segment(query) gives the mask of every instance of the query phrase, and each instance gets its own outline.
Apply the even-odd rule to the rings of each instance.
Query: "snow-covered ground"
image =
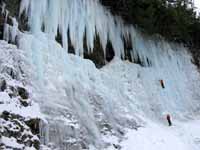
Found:
[[[199,127],[200,121],[198,120],[193,120],[195,121],[191,121],[179,122],[175,121],[173,126],[169,127],[165,125],[155,124],[154,122],[150,122],[147,126],[143,127],[136,131],[132,130],[128,132],[127,136],[127,140],[123,141],[122,144],[122,150],[199,150],[200,148],[200,125]]]

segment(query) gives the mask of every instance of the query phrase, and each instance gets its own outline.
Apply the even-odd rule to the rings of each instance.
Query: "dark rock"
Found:
[[[0,0],[0,6],[4,3],[6,4],[6,11],[7,9],[9,13],[8,15],[6,24],[7,22],[9,25],[13,25],[12,21],[12,17],[15,17],[17,20],[19,25],[19,29],[22,31],[26,31],[30,30],[29,26],[28,25],[28,18],[25,14],[24,11],[21,15],[20,17],[19,13],[21,0]],[[3,39],[3,31],[5,20],[6,13],[2,14],[1,15],[2,9],[1,11],[1,6],[0,9],[0,39]],[[16,44],[15,42],[14,44]]]
[[[111,132],[112,130],[112,129],[111,125],[107,123],[103,123],[102,125],[102,129],[103,127],[104,131]]]
[[[2,118],[6,120],[7,120],[10,114],[9,112],[5,111],[3,111],[1,115]]]
[[[91,59],[89,60],[93,61],[97,68],[100,68],[104,66],[105,65],[105,61],[104,52],[101,44],[100,39],[98,35],[96,35],[94,42],[94,50],[91,52],[88,48],[86,44],[87,39],[85,36],[84,43],[84,50],[85,48],[84,54],[84,58],[87,59]]]
[[[8,93],[9,97],[11,98],[16,97],[12,94],[14,93]]]
[[[117,130],[120,135],[124,136],[125,135],[124,131],[123,131],[120,129]]]
[[[16,88],[12,86],[10,86],[9,88],[11,91],[7,94],[11,97],[9,98],[17,97],[18,95],[18,93],[17,88]]]
[[[82,140],[80,143],[82,149],[88,149],[88,147]]]
[[[36,135],[36,132],[39,134],[39,127],[35,127],[37,126],[35,125],[39,126],[38,119],[30,119],[29,121],[25,121],[25,118],[19,115],[13,114],[6,111],[4,111],[0,116],[0,118],[2,122],[1,126],[0,135],[7,137],[14,138],[17,140],[17,143],[22,144],[28,147],[34,147],[38,150],[39,150],[40,143],[39,139],[35,138],[34,135]],[[29,132],[33,130],[35,133],[35,134],[33,132]],[[12,146],[10,149],[14,149]],[[38,131],[36,131],[36,128],[37,128]],[[10,147],[6,147],[7,149]]]
[[[2,119],[6,120],[10,119],[15,120],[20,120],[20,121],[25,119],[19,115],[15,114],[13,114],[7,111],[3,111],[1,115],[0,113],[0,118],[4,118]]]
[[[23,99],[19,98],[20,103],[25,107],[29,106],[29,101],[28,103],[27,99]]]
[[[7,88],[7,84],[4,78],[1,82],[0,80],[0,91],[2,91],[2,92]]]
[[[106,47],[106,61],[110,62],[113,58],[114,58],[115,54],[112,44],[109,40]]]
[[[5,67],[4,65],[1,71],[2,75],[3,73],[8,75],[13,79],[18,79],[19,77],[19,75],[15,69],[9,66],[5,65]]]
[[[19,24],[19,29],[24,31],[25,30],[29,30],[28,23],[28,19],[23,12],[20,17],[19,14],[21,0],[0,0],[6,4],[6,8],[9,12],[9,16],[11,17],[15,17],[17,20]],[[1,1],[0,3],[1,5]]]
[[[33,147],[34,147],[38,150],[40,149],[40,141],[36,140],[34,140],[33,143]]]
[[[26,125],[30,127],[32,133],[36,135],[39,135],[40,131],[40,119],[36,118],[37,119],[32,119],[25,121]]]
[[[20,4],[21,0],[1,0],[0,4],[3,3],[7,4],[6,5],[6,9],[10,12],[8,13],[12,16],[17,16],[15,17],[19,16],[19,14]]]
[[[17,87],[18,94],[19,94],[22,99],[28,99],[29,98],[29,94],[25,88],[21,87]]]
[[[122,147],[121,146],[117,144],[113,144],[113,147],[116,149],[120,150]]]
[[[4,23],[4,18],[2,14],[0,12],[0,39],[3,39],[3,35]],[[1,8],[0,10],[1,12]]]
[[[4,26],[0,24],[0,39],[3,39],[3,34]]]

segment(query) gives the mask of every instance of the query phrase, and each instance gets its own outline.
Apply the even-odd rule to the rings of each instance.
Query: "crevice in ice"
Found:
[[[84,52],[84,57],[85,59],[89,59],[93,61],[98,69],[99,68],[100,68],[105,65],[105,58],[104,51],[102,45],[100,41],[100,38],[98,34],[96,32],[94,40],[94,45],[93,49],[88,48],[88,47],[85,43],[84,46],[85,47],[87,48]],[[85,40],[86,42],[87,40],[87,36]]]
[[[67,33],[67,39],[66,39],[68,42],[68,53],[75,54],[75,49],[72,43],[70,36],[70,31],[68,28]],[[65,39],[64,37],[63,39]],[[64,43],[64,42],[63,41],[63,43]],[[67,45],[66,44],[66,46],[67,46]]]
[[[125,50],[124,48],[125,58],[125,60],[130,60],[128,61],[133,62],[133,59],[135,58],[132,58],[133,54],[132,56],[133,50],[133,48],[131,40],[131,35],[129,34],[127,34],[127,37],[123,37],[124,46]],[[135,61],[134,63],[136,63]]]
[[[115,53],[111,42],[109,41],[108,40],[106,47],[106,61],[110,62],[112,59],[113,61],[113,59],[115,55]]]

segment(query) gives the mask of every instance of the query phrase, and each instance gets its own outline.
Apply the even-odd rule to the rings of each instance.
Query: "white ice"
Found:
[[[89,141],[93,141],[97,145],[103,141],[96,121],[93,102],[101,105],[101,109],[99,113],[108,120],[111,125],[115,128],[125,125],[124,121],[128,119],[135,119],[140,125],[146,120],[142,117],[149,118],[162,125],[166,113],[170,113],[175,120],[187,120],[191,118],[195,119],[199,112],[199,74],[196,68],[191,62],[191,57],[182,46],[167,43],[163,41],[158,41],[158,45],[163,44],[163,48],[168,47],[167,53],[161,51],[157,60],[159,65],[150,67],[142,67],[139,65],[122,61],[117,57],[109,64],[100,70],[96,69],[94,64],[90,60],[85,60],[77,56],[68,54],[60,45],[53,40],[46,38],[47,35],[42,34],[32,35],[30,34],[22,35],[19,42],[22,49],[26,50],[26,55],[33,67],[36,74],[33,73],[32,80],[36,88],[34,92],[39,94],[37,98],[43,111],[49,119],[61,120],[65,121],[62,116],[64,111],[72,112],[76,116],[81,127],[87,128]],[[65,134],[60,126],[57,135],[52,135],[46,139],[46,141],[61,139],[65,138]],[[161,88],[159,80],[164,80],[165,85],[165,89]],[[159,47],[154,48],[159,51]],[[67,119],[65,124],[68,124]],[[176,50],[172,49],[174,46]]]
[[[59,122],[53,130],[47,126],[44,130],[46,133],[43,138],[46,143],[53,142],[62,147],[62,141],[67,140],[68,131],[64,130],[69,121],[66,118],[68,111],[75,116],[74,122],[78,124],[75,128],[85,128],[87,131],[87,142],[101,148],[104,143],[105,138],[102,137],[98,124],[98,119],[106,119],[111,126],[116,130],[124,128],[128,125],[127,120],[134,120],[139,124],[145,126],[148,118],[157,123],[156,128],[160,129],[159,135],[163,133],[167,136],[175,139],[179,144],[179,139],[174,135],[161,130],[159,126],[164,126],[164,118],[166,113],[170,113],[174,120],[182,121],[185,120],[196,119],[199,114],[200,103],[199,102],[200,78],[197,69],[192,63],[192,58],[187,49],[180,45],[167,42],[161,38],[156,38],[148,37],[141,33],[131,26],[125,26],[120,18],[114,17],[106,9],[101,6],[97,0],[42,0],[23,0],[21,7],[21,14],[24,10],[28,16],[31,29],[30,33],[17,33],[19,48],[24,50],[27,60],[31,67],[32,72],[29,75],[32,85],[36,94],[34,98],[40,105],[43,112],[50,121]],[[77,55],[83,56],[83,37],[86,28],[87,41],[88,45],[92,50],[95,31],[98,32],[104,49],[109,36],[114,48],[116,56],[112,62],[99,70],[95,66],[90,60],[85,60],[78,56],[67,54],[67,33],[68,27],[70,30],[70,37],[75,48]],[[146,66],[150,62],[151,66],[145,67],[118,59],[123,55],[124,51],[122,35],[127,37],[130,33],[133,47],[132,57],[135,59],[137,54]],[[64,43],[63,47],[54,40],[58,29],[63,37]],[[154,124],[152,126],[139,130],[138,133],[149,135],[149,129],[155,130]],[[163,80],[165,85],[165,90],[161,86],[159,80]],[[17,30],[10,30],[13,34]],[[42,33],[42,27],[46,28]],[[140,134],[137,139],[140,140]],[[77,138],[80,135],[76,134]]]

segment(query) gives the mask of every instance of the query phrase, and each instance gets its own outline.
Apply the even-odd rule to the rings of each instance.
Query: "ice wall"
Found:
[[[62,48],[55,40],[49,39],[47,34],[39,33],[34,35],[30,34],[24,34],[20,35],[19,39],[20,48],[25,50],[28,62],[32,65],[33,72],[31,81],[34,83],[35,89],[34,93],[37,93],[36,101],[39,101],[42,111],[45,114],[48,124],[42,125],[41,133],[41,139],[44,144],[53,143],[62,149],[67,149],[69,145],[68,141],[84,141],[85,145],[94,144],[99,149],[103,149],[105,142],[103,139],[103,134],[111,134],[119,137],[124,128],[131,128],[135,127],[135,120],[139,125],[143,124],[139,121],[144,118],[149,118],[160,123],[165,121],[164,117],[165,113],[170,113],[174,120],[187,119],[187,117],[195,117],[199,112],[200,105],[199,100],[200,81],[198,72],[195,67],[191,62],[191,58],[186,49],[180,45],[172,44],[162,41],[156,41],[152,40],[148,41],[138,40],[139,44],[150,44],[155,46],[149,48],[149,51],[153,53],[153,48],[159,53],[159,58],[156,59],[159,65],[154,65],[150,67],[142,67],[136,64],[128,62],[124,62],[117,58],[100,70],[96,69],[94,65],[91,61],[83,59],[77,56],[67,54],[65,49]],[[165,90],[161,86],[159,80],[164,80]],[[166,49],[164,53],[161,49]],[[79,150],[79,148],[74,148],[74,150]]]
[[[121,19],[116,17],[113,17],[110,12],[105,9],[102,5],[100,5],[98,0],[45,0],[39,1],[41,0],[22,0],[21,4],[20,15],[24,12],[28,15],[29,24],[33,33],[40,32],[44,27],[44,32],[48,33],[49,37],[55,39],[58,32],[62,35],[63,45],[64,48],[68,48],[68,40],[67,33],[69,28],[70,34],[70,38],[73,45],[76,51],[75,53],[78,55],[83,56],[83,40],[85,33],[86,35],[88,48],[92,51],[94,46],[94,40],[96,32],[100,36],[100,40],[104,50],[105,50],[108,39],[110,39],[115,51],[115,55],[119,57],[124,56],[124,51],[123,36],[127,37],[127,32],[134,34],[129,27],[124,27],[123,23]]]
[[[59,32],[62,38],[63,47],[68,51],[68,37],[75,49],[76,55],[83,56],[84,51],[83,46],[83,40],[86,35],[86,42],[90,52],[94,47],[94,43],[95,35],[98,34],[105,54],[105,51],[108,40],[110,40],[114,49],[115,55],[120,58],[124,58],[124,40],[131,42],[132,46],[132,50],[130,50],[131,56],[133,61],[141,60],[144,65],[158,65],[159,60],[161,52],[168,53],[169,46],[165,47],[161,44],[157,44],[155,39],[145,37],[131,25],[125,25],[123,21],[120,17],[114,16],[105,8],[99,3],[99,0],[41,0],[22,0],[21,4],[20,13],[21,15],[24,11],[28,18],[31,32],[35,34],[39,32],[43,31],[48,34],[49,38],[55,39]],[[69,37],[68,36],[68,31],[70,32]]]
[[[20,13],[26,12],[31,31],[27,33],[20,33],[17,29],[18,24],[13,19],[13,27],[7,26],[5,33],[5,39],[9,40],[14,40],[17,34],[18,44],[21,49],[25,50],[28,62],[32,65],[33,72],[30,76],[38,96],[34,98],[39,101],[41,108],[49,122],[42,129],[41,134],[42,139],[45,144],[52,142],[59,146],[62,149],[67,149],[68,144],[73,138],[79,141],[84,141],[86,145],[93,144],[102,149],[104,143],[101,132],[105,133],[105,128],[109,131],[107,132],[119,137],[124,127],[131,128],[140,116],[144,116],[153,119],[162,120],[162,113],[169,112],[180,119],[186,116],[191,116],[198,110],[199,106],[198,100],[199,96],[198,91],[199,91],[198,74],[195,67],[191,62],[191,58],[187,51],[183,46],[167,42],[162,39],[146,37],[138,31],[133,26],[126,26],[120,18],[112,16],[110,12],[100,5],[98,0],[22,0]],[[70,38],[75,48],[77,55],[82,56],[84,51],[83,46],[83,38],[86,33],[88,47],[93,51],[95,32],[99,34],[101,42],[105,51],[106,44],[108,39],[111,41],[117,57],[124,57],[124,48],[123,37],[128,40],[129,34],[133,49],[131,50],[133,60],[141,59],[144,64],[150,67],[142,68],[141,66],[120,61],[120,59],[115,58],[112,63],[100,70],[96,69],[93,63],[87,60],[84,60],[77,56],[67,54],[68,41],[67,36],[68,28],[70,31]],[[55,40],[58,30],[62,36],[64,50]],[[166,88],[162,89],[158,80],[164,80]]]

